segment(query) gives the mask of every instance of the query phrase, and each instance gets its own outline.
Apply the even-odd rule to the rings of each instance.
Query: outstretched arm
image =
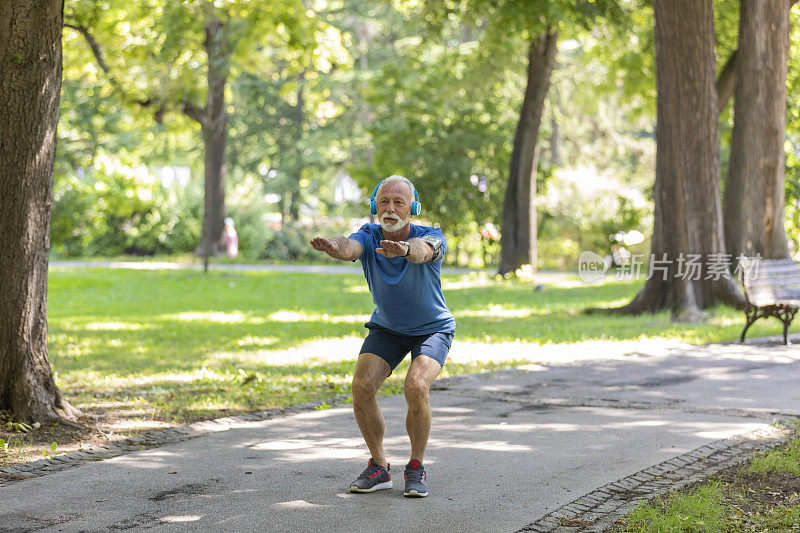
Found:
[[[426,263],[435,261],[439,256],[439,252],[434,252],[433,248],[420,238],[413,238],[408,241],[409,247],[396,241],[384,240],[380,241],[381,247],[376,249],[376,253],[389,258],[396,257],[403,257],[413,263]]]
[[[327,239],[323,237],[316,237],[309,242],[315,250],[324,252],[333,258],[344,261],[352,261],[359,258],[362,255],[363,249],[362,245],[357,241],[343,236],[339,236],[332,239]]]

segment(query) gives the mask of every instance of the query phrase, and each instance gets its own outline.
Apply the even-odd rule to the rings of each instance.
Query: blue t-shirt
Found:
[[[355,233],[348,237],[361,243],[363,252],[359,259],[376,307],[371,318],[371,322],[397,333],[408,335],[421,335],[439,332],[455,332],[455,319],[447,307],[442,292],[440,276],[442,261],[446,248],[446,241],[441,229],[410,224],[409,239],[432,235],[442,240],[440,257],[432,263],[415,264],[401,257],[387,258],[375,252],[384,238],[380,224],[365,224]]]

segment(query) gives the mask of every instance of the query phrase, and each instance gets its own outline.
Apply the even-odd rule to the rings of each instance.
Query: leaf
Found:
[[[57,442],[53,442],[51,445],[51,449],[54,453],[56,450],[57,446]]]

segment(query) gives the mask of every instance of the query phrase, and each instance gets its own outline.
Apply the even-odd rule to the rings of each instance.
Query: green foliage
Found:
[[[791,31],[787,78],[787,137],[784,147],[786,158],[785,201],[785,223],[791,251],[795,254],[799,253],[798,244],[800,240],[800,6],[795,5],[790,12]]]
[[[366,194],[386,174],[402,173],[415,181],[422,197],[424,218],[441,226],[473,264],[481,264],[481,243],[473,237],[487,221],[499,225],[512,142],[524,89],[527,41],[549,27],[559,30],[559,52],[540,132],[540,191],[558,168],[575,168],[588,164],[649,196],[655,167],[655,87],[652,2],[648,0],[541,1],[505,0],[405,1],[299,2],[145,0],[141,2],[72,0],[64,7],[67,23],[87,26],[100,45],[111,75],[103,73],[80,31],[64,29],[64,77],[55,188],[54,251],[68,255],[111,254],[129,249],[143,254],[191,251],[196,245],[202,207],[199,203],[203,158],[198,125],[183,114],[184,104],[205,105],[207,58],[203,48],[204,24],[215,18],[223,24],[228,54],[224,67],[228,68],[228,208],[237,225],[244,258],[304,259],[305,216],[349,215],[354,206],[333,204],[333,182],[348,171]],[[194,183],[176,199],[158,197],[155,208],[138,204],[127,215],[118,203],[108,225],[98,220],[100,193],[73,176],[93,166],[100,152],[119,155],[130,165],[190,167]],[[590,229],[579,230],[588,214],[565,215],[541,213],[540,246],[549,265],[569,265],[577,248],[602,248],[615,222],[610,218],[590,220]],[[800,239],[800,145],[798,11],[792,10],[792,35],[788,82],[786,224],[793,247]],[[737,44],[738,2],[715,1],[716,61],[720,68]],[[723,173],[732,116],[727,109],[721,119]],[[284,233],[269,229],[277,211],[286,223]],[[278,204],[264,204],[264,194],[278,195]],[[127,191],[129,185],[109,183],[110,190]],[[234,196],[238,187],[246,188],[250,196]],[[552,147],[561,146],[556,160]]]
[[[114,255],[128,254],[139,255],[151,255],[159,253],[174,253],[190,251],[199,237],[202,204],[197,195],[184,195],[182,191],[166,191],[160,185],[156,177],[151,175],[143,168],[130,165],[123,159],[110,157],[101,153],[95,160],[95,165],[87,171],[80,170],[81,174],[57,176],[54,185],[54,204],[51,216],[51,248],[55,254],[65,256]]]
[[[373,122],[369,130],[376,148],[372,165],[354,169],[354,175],[368,191],[379,181],[374,177],[401,174],[414,181],[423,202],[423,217],[439,224],[449,232],[458,235],[468,231],[470,222],[497,222],[503,195],[504,175],[509,159],[509,140],[516,120],[516,111],[507,99],[505,80],[479,82],[478,73],[470,70],[470,63],[476,61],[474,42],[440,44],[410,38],[401,45],[402,59],[386,66],[372,87],[368,99],[380,119]]]
[[[579,254],[589,249],[601,255],[610,255],[613,242],[609,239],[612,234],[636,230],[646,235],[650,235],[652,222],[649,203],[638,191],[620,182],[612,176],[600,176],[595,169],[585,168],[572,171],[559,171],[549,180],[545,191],[540,192],[539,207],[539,257],[545,261],[547,266],[559,266],[563,268],[577,268]]]

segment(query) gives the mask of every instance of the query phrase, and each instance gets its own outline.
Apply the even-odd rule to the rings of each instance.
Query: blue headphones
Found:
[[[385,179],[378,184],[373,191],[370,198],[370,211],[372,215],[377,215],[377,206],[376,195],[380,187],[391,178],[398,177],[400,178],[411,186],[414,196],[414,200],[411,205],[410,214],[417,217],[421,211],[421,204],[419,200],[419,196],[413,184],[411,181],[401,176],[393,175],[386,179]]]

